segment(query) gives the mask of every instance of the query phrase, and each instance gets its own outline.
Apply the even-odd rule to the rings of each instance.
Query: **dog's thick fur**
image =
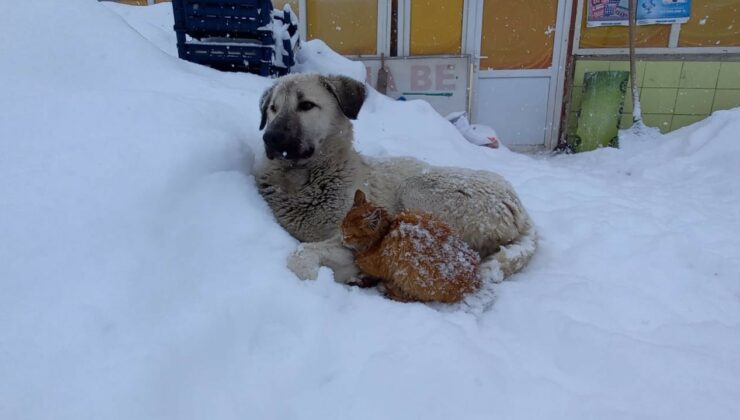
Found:
[[[264,93],[260,102],[262,117],[260,129],[265,129],[263,138],[268,159],[258,173],[258,188],[282,226],[303,243],[289,258],[288,265],[301,279],[315,279],[321,264],[333,268],[336,281],[349,282],[358,274],[351,251],[342,246],[339,229],[341,221],[353,202],[353,194],[358,189],[364,190],[369,200],[395,213],[410,208],[433,213],[453,227],[463,240],[483,257],[481,277],[499,281],[522,268],[529,260],[536,248],[536,237],[533,224],[511,185],[499,175],[491,172],[449,167],[434,167],[412,158],[375,159],[359,155],[353,148],[353,128],[350,120],[357,117],[366,95],[364,85],[347,77],[304,74],[283,77]]]

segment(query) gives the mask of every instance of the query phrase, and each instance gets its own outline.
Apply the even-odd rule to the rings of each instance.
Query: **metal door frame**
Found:
[[[548,69],[507,70],[480,70],[481,48],[484,0],[466,0],[467,10],[467,21],[472,23],[467,28],[464,39],[464,50],[473,56],[474,86],[472,93],[476,94],[475,85],[479,79],[500,78],[538,78],[549,77],[550,81],[549,85],[544,137],[543,144],[545,149],[551,150],[557,147],[563,101],[563,95],[568,46],[570,31],[570,19],[572,12],[573,0],[558,0],[552,63]],[[471,118],[474,122],[479,111],[473,107]]]

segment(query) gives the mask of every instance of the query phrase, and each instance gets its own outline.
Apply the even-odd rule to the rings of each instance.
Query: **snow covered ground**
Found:
[[[424,102],[394,102],[372,94],[355,124],[358,150],[371,155],[413,155],[433,163],[496,170],[513,182],[540,230],[540,249],[528,268],[499,286],[496,304],[482,316],[437,311],[421,304],[401,304],[383,299],[377,293],[335,284],[328,269],[314,282],[300,282],[284,265],[296,242],[278,226],[256,191],[250,170],[263,157],[256,100],[270,81],[253,75],[221,73],[176,59],[170,4],[137,8],[86,1],[37,0],[3,8],[0,50],[0,223],[0,419],[493,419],[740,419],[740,109],[718,112],[708,119],[655,140],[624,139],[622,150],[606,149],[580,155],[536,158],[470,145]],[[363,73],[315,41],[303,53],[303,69]]]

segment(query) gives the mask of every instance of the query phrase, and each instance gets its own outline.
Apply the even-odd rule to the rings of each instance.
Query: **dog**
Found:
[[[533,224],[512,186],[497,173],[460,168],[432,166],[412,158],[390,158],[380,159],[361,156],[353,147],[353,127],[351,121],[357,118],[367,94],[364,84],[344,76],[325,76],[317,74],[296,74],[282,77],[263,93],[260,100],[261,123],[266,159],[255,175],[260,193],[267,203],[281,226],[302,243],[290,256],[287,265],[300,279],[317,279],[320,265],[333,269],[335,281],[346,283],[357,281],[359,273],[353,261],[353,253],[341,244],[340,223],[353,202],[353,194],[358,189],[365,191],[369,200],[395,213],[408,209],[430,212],[453,227],[459,236],[482,257],[481,278],[498,282],[523,268],[536,250],[536,232]]]

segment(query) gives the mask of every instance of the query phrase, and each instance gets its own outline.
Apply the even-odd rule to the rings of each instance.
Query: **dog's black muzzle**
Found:
[[[268,159],[281,159],[293,161],[297,161],[302,159],[306,159],[312,156],[314,152],[313,147],[303,148],[302,141],[291,134],[281,130],[267,129],[263,135],[263,139],[265,146],[266,155]]]

